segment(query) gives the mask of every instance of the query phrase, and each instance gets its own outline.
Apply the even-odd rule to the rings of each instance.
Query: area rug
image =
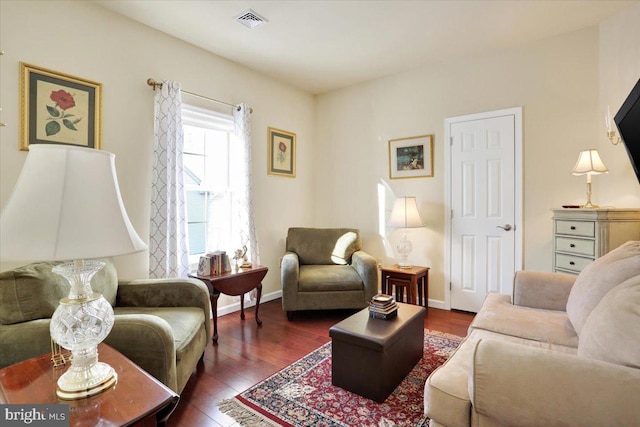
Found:
[[[424,356],[384,403],[378,403],[332,385],[331,380],[331,343],[327,343],[313,352],[235,397],[218,403],[220,410],[231,417],[243,427],[267,427],[276,426],[361,427],[365,426],[388,427],[418,427],[426,425],[427,420],[423,413],[423,395],[425,382],[430,373],[446,361],[462,341],[463,337],[425,329],[424,340]]]

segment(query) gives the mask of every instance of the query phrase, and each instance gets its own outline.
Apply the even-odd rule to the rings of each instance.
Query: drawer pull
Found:
[[[573,266],[575,265],[575,262],[574,261],[570,261],[569,264]]]
[[[575,226],[571,226],[570,229],[572,230],[576,230],[576,227]]]
[[[571,244],[569,245],[571,248],[575,248],[575,244]]]

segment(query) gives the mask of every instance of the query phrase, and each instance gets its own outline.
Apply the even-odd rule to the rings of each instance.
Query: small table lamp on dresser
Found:
[[[108,336],[114,321],[113,309],[103,296],[91,289],[91,277],[105,265],[101,261],[83,260],[129,254],[145,250],[146,246],[135,231],[126,213],[119,190],[115,167],[115,156],[108,152],[93,149],[53,144],[32,144],[21,173],[0,219],[0,256],[7,261],[74,261],[54,266],[53,271],[67,279],[70,285],[69,296],[61,300],[51,319],[50,329],[53,340],[72,353],[71,367],[58,379],[57,396],[63,399],[76,399],[94,395],[112,386],[118,379],[112,366],[98,361],[97,345]]]

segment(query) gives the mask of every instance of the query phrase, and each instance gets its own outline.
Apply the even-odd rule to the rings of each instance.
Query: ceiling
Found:
[[[637,1],[599,0],[503,0],[447,1],[434,0],[322,1],[226,1],[164,0],[160,1],[138,0],[95,0],[101,6],[264,74],[312,93],[317,94],[414,68],[465,56],[481,54],[595,25]],[[233,18],[250,8],[269,21],[251,31]]]

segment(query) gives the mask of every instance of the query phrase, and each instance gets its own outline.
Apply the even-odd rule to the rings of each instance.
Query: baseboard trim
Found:
[[[239,301],[222,307],[218,307],[218,316],[222,316],[228,314],[240,311],[241,307]],[[282,297],[282,290],[277,291],[261,296],[261,303],[263,303],[277,299]],[[441,300],[428,299],[428,306],[431,307],[445,310],[449,310],[446,307],[445,302]],[[251,307],[255,306],[255,301],[253,301],[245,304],[245,309]]]
[[[236,302],[222,307],[218,307],[218,316],[222,316],[228,314],[240,311],[240,302]],[[261,296],[261,304],[270,301],[277,299],[282,297],[282,290],[266,294]],[[245,309],[255,306],[255,300],[245,304]]]
[[[446,308],[445,301],[440,300],[428,299],[428,306],[431,307],[446,310],[448,310],[448,308]]]

